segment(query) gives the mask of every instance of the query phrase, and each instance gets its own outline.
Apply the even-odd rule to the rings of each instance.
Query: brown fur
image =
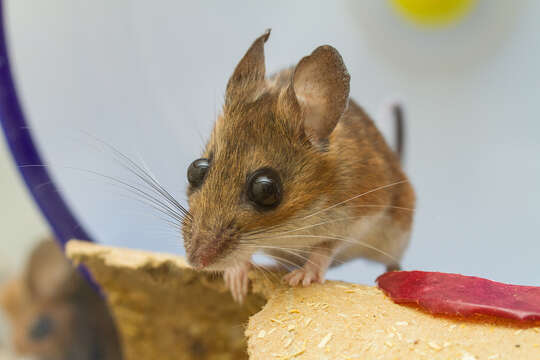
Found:
[[[345,258],[363,256],[395,266],[405,249],[412,223],[413,211],[414,203],[414,192],[400,166],[398,158],[390,149],[372,121],[356,103],[348,100],[349,76],[338,52],[329,46],[320,47],[293,68],[284,70],[269,79],[265,79],[264,44],[270,33],[266,33],[255,41],[237,67],[228,84],[224,110],[217,120],[202,157],[211,159],[211,167],[201,188],[188,190],[191,218],[185,219],[183,229],[184,241],[189,261],[196,267],[221,270],[248,259],[256,246],[289,261],[303,263],[288,251],[272,250],[268,246],[280,246],[286,249],[316,249],[323,244],[331,250],[328,256],[333,256],[341,249],[349,249],[353,240],[363,241],[364,236],[391,253],[391,257],[385,258],[365,247],[358,251],[348,250]],[[283,185],[283,200],[276,209],[265,212],[258,211],[246,198],[246,180],[249,174],[262,167],[271,167],[280,174]],[[350,233],[357,219],[373,217],[373,224],[360,234]],[[322,239],[325,235],[351,238],[349,242]],[[392,232],[377,228],[382,223],[391,224]],[[285,231],[299,236],[279,239]],[[377,191],[373,189],[401,181],[401,183]],[[297,228],[311,226],[308,231],[294,232]],[[258,232],[256,240],[251,232]],[[243,246],[248,241],[254,246]],[[366,194],[351,200],[355,195]],[[390,244],[400,241],[399,246]]]

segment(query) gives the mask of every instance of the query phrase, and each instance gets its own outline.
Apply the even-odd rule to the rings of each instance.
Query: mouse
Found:
[[[288,270],[282,280],[290,286],[307,286],[314,283],[323,283],[328,268],[360,257],[384,264],[388,270],[397,270],[410,239],[415,205],[415,192],[400,163],[399,154],[391,149],[366,112],[349,96],[350,76],[339,51],[329,45],[320,46],[293,66],[266,77],[264,46],[271,34],[268,29],[252,43],[237,65],[227,83],[222,111],[217,117],[203,152],[187,169],[187,197],[189,209],[182,222],[182,233],[188,261],[194,269],[221,272],[234,300],[241,303],[247,294],[249,285],[248,273],[253,266],[252,257],[257,251],[268,255]],[[397,107],[398,133],[402,133],[403,111]]]
[[[39,242],[32,250],[22,273],[0,286],[0,308],[11,326],[10,336],[13,349],[17,355],[30,357],[40,360],[118,360],[123,359],[119,336],[112,315],[109,311],[105,300],[87,282],[77,269],[66,258],[63,251],[54,239],[46,238]]]

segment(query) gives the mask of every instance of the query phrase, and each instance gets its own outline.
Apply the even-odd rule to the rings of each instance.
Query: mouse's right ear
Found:
[[[236,67],[234,72],[228,82],[226,92],[226,105],[239,101],[247,101],[254,100],[264,85],[265,70],[264,44],[270,36],[270,28],[265,33],[256,39]]]

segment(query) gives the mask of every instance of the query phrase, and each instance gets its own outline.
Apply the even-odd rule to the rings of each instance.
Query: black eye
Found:
[[[210,166],[209,160],[204,158],[196,160],[192,162],[188,168],[187,175],[188,180],[191,186],[195,187],[199,187],[203,182]]]
[[[263,168],[254,172],[249,178],[247,182],[247,194],[249,199],[260,208],[267,210],[274,208],[280,203],[282,195],[282,188],[280,178],[278,174],[275,170],[268,168]]]

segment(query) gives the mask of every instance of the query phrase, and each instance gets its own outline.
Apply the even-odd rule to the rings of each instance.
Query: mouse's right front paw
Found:
[[[223,276],[226,284],[230,291],[233,298],[237,303],[242,304],[247,294],[249,281],[248,277],[248,273],[251,268],[251,263],[248,262],[243,264],[228,268],[224,272]]]

